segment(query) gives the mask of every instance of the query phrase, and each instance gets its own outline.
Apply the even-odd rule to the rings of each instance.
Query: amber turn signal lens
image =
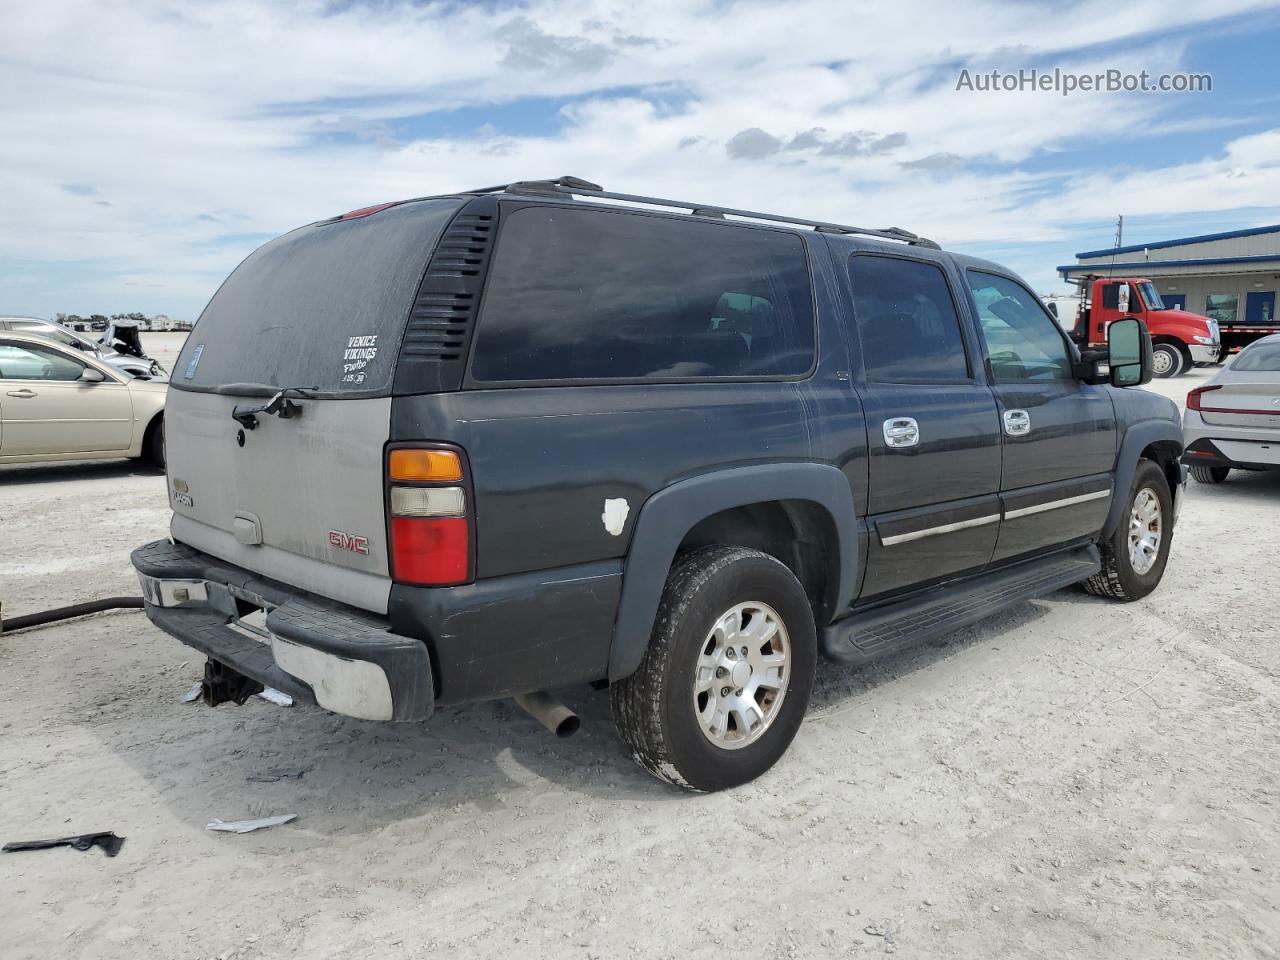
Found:
[[[459,482],[462,478],[462,466],[458,453],[447,450],[395,449],[390,452],[388,473],[391,479],[401,481],[436,482]]]

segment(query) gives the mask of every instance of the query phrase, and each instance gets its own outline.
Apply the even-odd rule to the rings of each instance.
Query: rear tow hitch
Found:
[[[211,659],[206,661],[201,687],[201,700],[212,708],[229,701],[243,706],[250,697],[261,692],[265,689],[263,684],[246,676],[218,661]]]

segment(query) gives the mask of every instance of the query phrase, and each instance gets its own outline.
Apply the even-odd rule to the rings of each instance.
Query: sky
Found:
[[[1275,3],[1065,2],[794,0],[786,3],[674,2],[313,2],[305,0],[0,2],[5,28],[0,36],[0,312],[44,316],[135,311],[194,320],[224,277],[255,247],[290,228],[376,202],[568,173],[618,190],[874,227],[899,226],[1016,269],[1042,294],[1066,292],[1053,267],[1114,242],[1115,217],[1125,215],[1125,244],[1280,222],[1280,7]],[[1054,69],[1070,72],[1208,73],[1212,92],[1073,92],[956,89],[963,76]]]

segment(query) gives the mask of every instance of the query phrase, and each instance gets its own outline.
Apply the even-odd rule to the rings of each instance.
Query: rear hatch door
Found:
[[[166,407],[166,445],[173,538],[258,574],[375,612],[385,612],[390,588],[383,486],[383,452],[388,436],[395,363],[409,310],[435,243],[462,201],[452,198],[407,202],[371,215],[310,225],[280,237],[255,251],[232,273],[212,299],[185,344],[173,372]],[[290,417],[259,412],[247,423],[244,411],[266,404],[281,390],[289,390]]]

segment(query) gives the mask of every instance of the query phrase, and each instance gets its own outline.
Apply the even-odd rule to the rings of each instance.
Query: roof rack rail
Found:
[[[846,235],[863,235],[904,242],[910,245],[940,250],[939,244],[899,227],[867,228],[713,205],[606,191],[599,185],[573,176],[564,176],[556,179],[520,181],[462,192],[469,194],[508,193],[516,194],[557,195],[589,194],[593,198],[600,198],[630,203],[664,207],[687,211],[696,216],[718,219],[732,217],[809,227],[816,232]]]

